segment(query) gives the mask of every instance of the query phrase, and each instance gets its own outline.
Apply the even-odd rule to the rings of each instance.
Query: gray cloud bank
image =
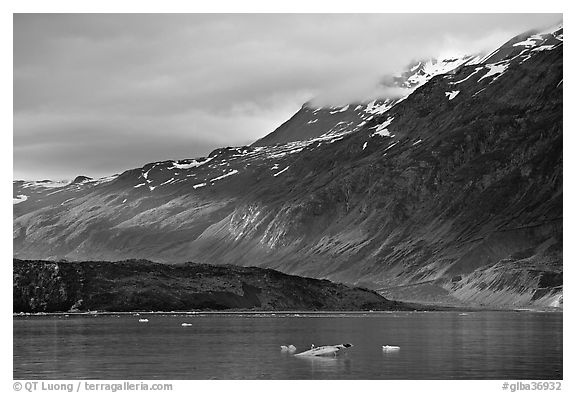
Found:
[[[79,174],[102,176],[158,160],[194,157],[206,154],[216,147],[248,144],[270,132],[294,113],[305,101],[315,98],[319,103],[338,104],[380,94],[375,88],[382,75],[399,71],[412,60],[447,54],[471,53],[492,49],[514,35],[529,29],[550,25],[562,20],[560,14],[407,14],[237,14],[15,14],[14,20],[14,178],[69,178]]]

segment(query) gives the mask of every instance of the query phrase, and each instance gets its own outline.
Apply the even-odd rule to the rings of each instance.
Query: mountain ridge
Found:
[[[452,73],[434,76],[404,99],[377,113],[356,130],[329,130],[312,138],[279,144],[222,148],[203,158],[151,163],[115,176],[50,189],[34,182],[14,183],[14,195],[27,198],[14,205],[14,257],[120,260],[127,257],[148,258],[170,263],[186,261],[259,265],[298,275],[324,278],[378,289],[391,298],[406,296],[406,288],[433,288],[456,300],[493,305],[562,305],[562,253],[562,28],[539,38],[532,34],[515,38],[485,58],[468,62]]]

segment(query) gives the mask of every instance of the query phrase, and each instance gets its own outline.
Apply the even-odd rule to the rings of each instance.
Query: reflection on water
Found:
[[[84,378],[107,379],[411,379],[562,379],[562,313],[477,312],[460,315],[455,312],[439,312],[417,313],[401,312],[397,313],[313,314],[171,314],[56,316],[14,317],[14,379],[65,379]],[[280,345],[295,345],[299,352],[309,349],[311,344],[322,345],[352,342],[355,347],[341,351],[337,357],[302,358],[280,351]],[[383,350],[384,345],[399,346],[399,350]],[[138,323],[142,316],[148,319],[149,323]],[[192,326],[182,327],[183,322]]]
[[[316,373],[320,374],[325,373],[335,373],[344,371],[346,364],[349,371],[350,367],[350,360],[341,358],[331,357],[301,357],[297,359],[301,363],[306,365],[312,373]]]

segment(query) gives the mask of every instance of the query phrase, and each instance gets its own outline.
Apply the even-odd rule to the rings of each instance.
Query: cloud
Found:
[[[16,177],[73,177],[79,172],[92,176],[105,175],[155,160],[200,156],[222,145],[247,144],[269,133],[293,114],[304,102],[314,98],[321,103],[341,103],[400,92],[379,86],[382,76],[400,70],[411,61],[450,52],[475,52],[493,48],[512,36],[535,26],[556,23],[562,16],[551,14],[486,14],[478,15],[440,14],[425,15],[345,14],[213,14],[15,14],[14,19],[14,164]]]

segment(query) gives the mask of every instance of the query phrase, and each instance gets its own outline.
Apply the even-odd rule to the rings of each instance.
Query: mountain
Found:
[[[447,73],[435,75],[402,99],[371,114],[350,105],[346,110],[321,109],[323,128],[309,128],[302,135],[294,131],[315,113],[307,106],[270,136],[250,146],[221,148],[202,158],[156,162],[102,179],[89,179],[60,186],[47,182],[14,181],[13,256],[26,259],[117,260],[136,258],[168,263],[192,262],[267,267],[289,273],[370,287],[391,299],[484,305],[562,307],[563,292],[562,243],[562,181],[563,31],[561,27],[545,32],[532,32],[516,37],[485,57],[469,59]],[[336,132],[330,125],[358,112],[357,124]]]
[[[380,115],[405,98],[408,94],[413,89],[425,83],[436,75],[454,72],[464,64],[474,61],[478,58],[469,55],[455,58],[422,60],[409,65],[407,69],[399,75],[392,77],[384,78],[383,87],[399,88],[406,93],[402,96],[370,100],[366,102],[351,103],[344,106],[316,107],[310,102],[304,104],[298,112],[274,131],[254,143],[252,146],[266,146],[306,140],[321,137],[337,136],[357,131],[376,116]]]
[[[413,310],[410,306],[387,300],[374,292],[327,281],[287,275],[270,269],[250,268],[234,266],[216,266],[201,264],[168,265],[134,260],[115,262],[59,262],[14,260],[13,312],[124,311],[171,311],[243,309],[260,310]]]

